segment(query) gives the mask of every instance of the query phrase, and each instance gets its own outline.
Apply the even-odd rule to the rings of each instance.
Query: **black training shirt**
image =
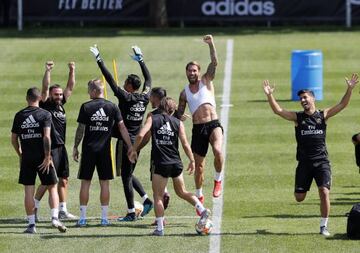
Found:
[[[327,159],[328,154],[327,152],[325,140],[326,136],[326,124],[323,111],[317,111],[313,114],[309,115],[304,112],[297,112],[297,125],[295,129],[297,144],[297,160],[300,161]]]
[[[152,119],[152,125],[151,129],[152,143],[151,158],[154,162],[155,166],[167,165],[172,164],[177,164],[181,165],[181,160],[178,148],[178,138],[179,134],[180,122],[177,118],[164,114],[151,115]]]
[[[119,109],[116,105],[109,101],[102,98],[98,98],[85,103],[81,106],[78,117],[77,122],[81,123],[86,125],[85,133],[82,145],[82,150],[89,150],[95,152],[100,151],[104,149],[110,149],[112,127],[122,121],[121,113]]]
[[[38,107],[29,106],[21,110],[15,115],[13,123],[11,132],[17,134],[20,139],[20,143],[22,151],[22,156],[27,157],[38,157],[44,155],[43,132],[45,127],[51,127],[51,114],[47,111]]]
[[[119,103],[118,105],[120,109],[124,122],[124,123],[128,130],[131,140],[134,141],[135,137],[140,130],[146,109],[149,102],[150,93],[151,87],[151,77],[149,72],[144,62],[143,61],[139,62],[145,80],[144,82],[143,89],[141,93],[130,93],[119,87],[109,71],[107,69],[103,61],[100,59],[97,63],[108,84],[109,84],[114,94],[118,99]]]
[[[58,105],[49,98],[44,102],[40,101],[39,104],[40,107],[50,112],[52,116],[51,136],[51,140],[52,146],[53,148],[60,145],[64,145],[65,144],[66,136],[66,117],[65,110],[63,106],[66,102],[66,100],[64,96],[63,99],[60,105]]]

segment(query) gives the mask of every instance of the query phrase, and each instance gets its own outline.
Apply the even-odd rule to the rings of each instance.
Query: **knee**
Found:
[[[297,202],[301,202],[305,199],[306,195],[306,193],[295,193],[294,195],[295,199]]]
[[[328,197],[329,195],[329,189],[325,187],[320,187],[318,188],[320,197]]]
[[[66,187],[68,184],[68,179],[66,178],[59,178],[59,183],[57,184],[61,187]]]

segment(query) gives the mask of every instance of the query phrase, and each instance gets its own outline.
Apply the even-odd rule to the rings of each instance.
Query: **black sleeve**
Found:
[[[119,95],[121,91],[113,77],[106,67],[103,61],[101,59],[97,61],[97,63],[99,67],[107,82],[110,86],[115,95],[115,96],[119,96]]]
[[[20,124],[21,126],[21,122],[19,122],[18,118],[18,114],[16,114],[14,118],[12,127],[11,132],[17,134],[19,134],[20,133],[19,128]]]
[[[78,123],[87,124],[88,122],[88,118],[87,120],[86,114],[84,108],[84,104],[83,104],[80,109],[77,120]]]
[[[355,145],[355,153],[356,163],[359,168],[360,166],[360,144],[356,144],[358,145]]]
[[[44,112],[46,112],[45,115],[44,119],[44,123],[43,127],[45,128],[46,127],[51,127],[52,119],[51,113],[47,111]]]
[[[142,93],[149,94],[151,89],[151,84],[152,82],[150,73],[148,69],[143,61],[140,61],[139,63],[145,80],[144,83],[143,89]]]

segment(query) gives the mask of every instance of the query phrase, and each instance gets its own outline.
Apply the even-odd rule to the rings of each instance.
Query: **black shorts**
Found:
[[[90,150],[83,150],[81,156],[80,166],[78,174],[78,179],[87,180],[91,180],[96,166],[99,180],[110,180],[114,178],[113,168],[112,155],[111,157],[110,147],[109,149],[105,149],[98,152],[94,152]]]
[[[168,177],[175,178],[179,176],[180,176],[183,170],[183,166],[179,164],[158,165],[157,165],[153,164],[152,170],[154,174],[157,174],[165,178],[170,178]]]
[[[33,157],[23,157],[21,161],[19,177],[19,184],[28,185],[35,185],[36,179],[36,177],[37,173],[39,177],[42,185],[52,185],[57,184],[58,180],[55,169],[54,167],[51,167],[48,174],[40,172],[38,168],[38,167],[43,161],[43,157],[37,157],[39,158]]]
[[[69,177],[69,164],[67,151],[65,145],[61,145],[54,148],[51,151],[51,153],[56,171],[57,172],[57,176],[61,178],[65,178],[65,179]]]
[[[116,175],[119,176],[124,177],[128,177],[132,175],[134,171],[136,166],[136,161],[135,163],[131,163],[127,155],[128,150],[127,146],[124,142],[124,141],[119,139],[116,144]],[[138,154],[139,156],[139,151]]]
[[[191,144],[192,152],[203,157],[205,157],[207,153],[211,134],[215,128],[219,127],[223,130],[223,129],[219,121],[220,120],[215,120],[202,124],[194,124],[193,126],[192,133],[192,137]]]
[[[329,160],[322,160],[318,161],[299,161],[298,165],[296,169],[295,182],[295,193],[303,193],[307,192],[310,188],[313,179],[315,179],[316,183],[318,187],[325,187],[330,189],[331,185],[331,168]]]

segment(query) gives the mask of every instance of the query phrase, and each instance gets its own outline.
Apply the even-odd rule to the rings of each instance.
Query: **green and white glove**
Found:
[[[132,51],[133,49],[134,54],[135,55],[131,56],[133,60],[137,61],[138,62],[144,61],[143,60],[143,55],[141,49],[137,46],[132,46]]]
[[[96,44],[94,46],[90,47],[90,50],[91,52],[94,56],[96,60],[96,61],[100,61],[101,60],[100,53],[100,52]]]

